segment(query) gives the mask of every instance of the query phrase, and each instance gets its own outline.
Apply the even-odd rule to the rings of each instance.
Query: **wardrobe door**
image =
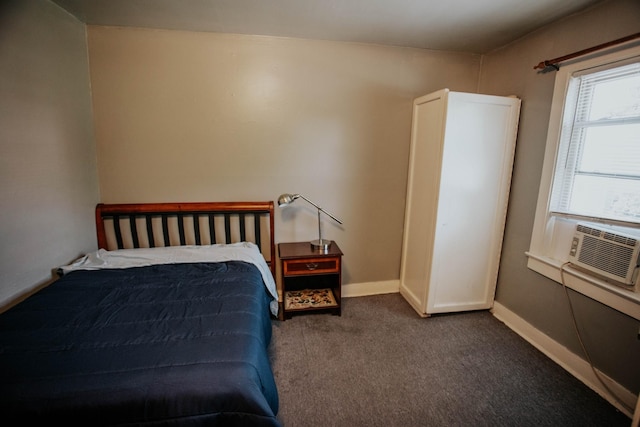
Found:
[[[441,174],[431,280],[427,302],[427,313],[452,312],[492,308],[497,278],[514,154],[519,100],[512,98],[452,92],[449,96]]]
[[[400,292],[415,310],[421,315],[425,315],[434,239],[439,179],[442,155],[442,143],[444,134],[446,97],[448,91],[439,92],[418,98],[414,102],[408,182],[401,267]]]

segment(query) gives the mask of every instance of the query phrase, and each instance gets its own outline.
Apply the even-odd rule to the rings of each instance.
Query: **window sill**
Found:
[[[635,319],[640,321],[640,295],[638,287],[629,289],[614,285],[587,274],[570,266],[565,266],[563,275],[561,276],[561,270],[563,262],[544,256],[537,255],[530,252],[526,252],[528,259],[527,267],[541,274],[558,283],[562,284],[562,276],[566,286],[584,295],[602,303]]]

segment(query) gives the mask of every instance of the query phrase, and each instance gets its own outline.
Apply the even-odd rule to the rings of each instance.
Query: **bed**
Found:
[[[275,286],[275,247],[273,237],[273,202],[126,204],[96,206],[98,249],[59,269],[60,279],[0,315],[0,406],[4,425],[59,422],[63,425],[174,425],[277,426],[278,394],[269,359],[271,320],[277,316],[278,307]]]

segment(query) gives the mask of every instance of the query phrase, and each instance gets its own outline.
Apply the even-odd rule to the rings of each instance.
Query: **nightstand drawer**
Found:
[[[299,260],[287,260],[283,262],[283,275],[304,275],[315,274],[336,273],[340,272],[340,257],[332,258],[325,258],[307,258]]]

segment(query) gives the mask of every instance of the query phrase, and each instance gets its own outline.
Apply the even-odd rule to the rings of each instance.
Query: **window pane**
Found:
[[[640,221],[640,180],[632,180],[583,175],[575,175],[574,184],[569,208],[569,212],[583,215],[628,221]]]
[[[629,175],[640,177],[640,124],[592,127],[585,130],[585,138],[578,171],[583,172]]]
[[[632,117],[640,115],[640,75],[637,74],[595,84],[593,92],[588,120],[592,121],[604,119],[612,119],[617,118]]]

